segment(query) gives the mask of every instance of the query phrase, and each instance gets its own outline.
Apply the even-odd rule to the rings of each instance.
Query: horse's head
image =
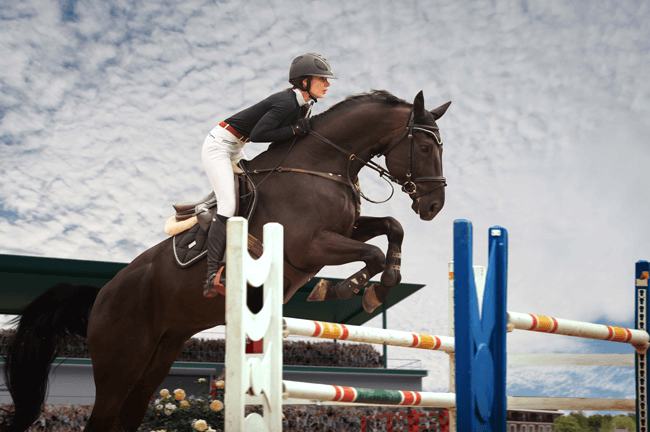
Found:
[[[441,136],[436,121],[445,113],[451,102],[445,104],[431,111],[425,110],[423,93],[421,91],[415,98],[409,118],[405,135],[383,152],[386,158],[386,163],[389,171],[404,184],[403,190],[409,194],[413,200],[412,209],[419,214],[422,220],[432,220],[444,206],[445,198],[445,180],[443,176],[442,157],[443,146]]]

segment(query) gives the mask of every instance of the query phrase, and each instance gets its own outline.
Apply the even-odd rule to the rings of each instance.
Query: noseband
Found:
[[[407,180],[403,182],[396,178],[385,169],[371,160],[367,162],[350,152],[333,143],[329,140],[321,135],[313,131],[309,131],[310,134],[339,151],[348,156],[348,160],[347,175],[349,184],[356,193],[361,193],[354,186],[349,174],[349,169],[352,161],[356,159],[366,166],[378,172],[381,177],[402,186],[402,191],[410,195],[417,194],[417,183],[422,182],[441,182],[426,194],[428,194],[441,187],[447,186],[445,177],[439,176],[411,178],[415,167],[415,163],[413,159],[414,149],[413,131],[423,132],[433,136],[438,146],[442,147],[442,142],[435,133],[440,128],[433,126],[415,124],[414,119],[414,112],[411,110],[406,130],[399,138],[384,151],[373,156],[385,156],[392,150],[407,136],[409,141],[408,146],[408,164],[406,176]],[[383,202],[388,201],[392,196],[391,192],[391,196]],[[373,202],[364,196],[366,200]]]

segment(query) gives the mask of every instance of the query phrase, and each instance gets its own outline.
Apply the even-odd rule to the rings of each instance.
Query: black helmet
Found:
[[[293,61],[290,68],[289,79],[290,81],[305,76],[316,76],[337,79],[333,74],[330,66],[326,59],[320,55],[315,53],[308,53],[296,57]]]

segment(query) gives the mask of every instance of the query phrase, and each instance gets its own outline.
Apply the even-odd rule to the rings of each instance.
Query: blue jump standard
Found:
[[[506,432],[506,384],[507,282],[507,252],[508,245],[507,232],[504,228],[496,226],[489,229],[489,263],[483,299],[482,310],[480,315],[473,270],[472,223],[466,220],[455,220],[454,225],[454,279],[456,372],[457,431]],[[636,350],[637,432],[650,432],[648,421],[648,378],[650,371],[650,362],[647,358],[647,353]],[[635,306],[635,329],[646,331],[650,328],[647,307],[648,298],[647,293],[650,277],[650,263],[646,261],[637,261],[635,271],[636,308]]]
[[[454,225],[454,282],[456,369],[457,431],[496,432],[506,432],[506,347],[507,313],[506,303],[507,293],[507,230],[497,226],[489,229],[489,263],[483,299],[482,311],[480,315],[473,270],[473,258],[472,223],[466,220],[455,220]]]

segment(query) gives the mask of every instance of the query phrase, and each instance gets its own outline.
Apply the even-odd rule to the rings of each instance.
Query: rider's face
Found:
[[[324,97],[327,91],[327,89],[330,85],[327,78],[323,77],[313,76],[311,81],[311,85],[310,92],[313,97],[320,99]]]

